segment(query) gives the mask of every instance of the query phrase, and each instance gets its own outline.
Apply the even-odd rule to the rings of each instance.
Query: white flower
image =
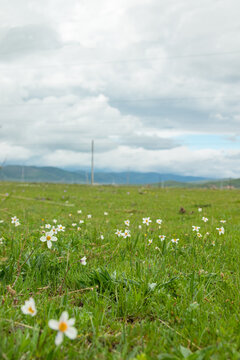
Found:
[[[204,217],[202,217],[202,220],[205,222],[209,221],[208,220],[208,218]]]
[[[11,223],[16,223],[19,219],[15,216],[10,219],[12,220]]]
[[[179,239],[172,239],[171,242],[177,244],[178,244]]]
[[[100,235],[101,240],[104,240],[104,236],[102,235]]]
[[[220,220],[221,223],[226,223],[226,220]]]
[[[166,236],[164,235],[159,235],[160,240],[163,241],[165,240]]]
[[[55,219],[53,219],[53,223],[55,223],[56,225],[57,221],[56,219]]]
[[[89,214],[87,216],[88,219],[92,218],[92,216],[93,215]]]
[[[0,240],[0,245],[4,244],[3,243],[3,237],[1,237]]]
[[[46,242],[47,240],[47,245],[49,249],[52,247],[52,241],[57,241],[57,239],[54,235],[53,237],[53,232],[51,231],[49,232],[48,232],[43,236],[39,239],[43,242]]]
[[[4,221],[5,220],[0,220],[0,223],[3,223]]]
[[[191,230],[198,232],[200,228],[201,227],[193,226],[192,227],[193,229]]]
[[[197,236],[200,238],[203,236],[199,233],[197,233]]]
[[[108,216],[108,212],[104,212],[104,215],[107,216]]]
[[[213,240],[212,245],[213,246],[215,246],[215,242]]]
[[[64,232],[65,231],[65,227],[60,224],[59,226],[58,224],[58,231],[60,231]]]
[[[148,241],[149,245],[153,243],[151,242],[154,240],[150,239]]]
[[[20,222],[18,221],[15,222],[15,227],[20,226]]]
[[[124,238],[131,237],[130,230],[127,230],[127,229],[121,234],[123,237]]]
[[[55,234],[57,234],[58,230],[59,229],[54,226],[52,226],[51,231]]]
[[[201,212],[202,212],[202,208],[198,208],[198,211]]]
[[[130,224],[130,220],[126,220],[125,222],[124,220],[124,224],[127,226],[131,225]]]
[[[218,229],[219,235],[224,234],[224,228],[222,227],[220,228],[216,228],[217,231]]]
[[[78,210],[77,213],[80,214],[82,213],[82,210]]]
[[[48,325],[51,329],[58,331],[58,332],[55,339],[55,343],[57,346],[61,344],[63,340],[64,334],[69,338],[74,340],[77,336],[77,331],[75,327],[72,326],[76,323],[74,318],[68,319],[68,314],[65,310],[61,315],[59,321],[55,320],[49,320]]]
[[[77,227],[77,230],[80,231],[82,229],[79,227]]]
[[[46,224],[45,227],[47,229],[51,229],[51,225],[50,224]]]
[[[35,302],[33,298],[32,297],[28,300],[26,300],[24,305],[22,306],[21,307],[22,312],[27,315],[35,316],[37,312],[35,305]]]
[[[87,259],[84,255],[84,257],[80,259],[80,261],[82,265],[86,265],[86,259]]]
[[[76,223],[72,223],[72,225],[74,228],[77,224]]]
[[[79,224],[83,224],[84,222],[84,220],[80,220],[79,223]]]
[[[149,225],[152,221],[151,222],[150,217],[145,218],[141,219],[143,220],[143,224],[146,224],[148,227]]]
[[[142,229],[142,226],[140,225],[137,227],[140,229]]]
[[[148,285],[150,290],[154,290],[157,285],[157,283],[149,283]]]
[[[118,230],[114,233],[119,237],[123,234],[122,233],[121,230],[116,229]]]
[[[157,219],[156,222],[157,224],[161,225],[162,221],[161,219]]]

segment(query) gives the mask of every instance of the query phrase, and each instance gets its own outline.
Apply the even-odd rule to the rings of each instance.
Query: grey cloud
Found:
[[[43,24],[37,25],[29,25],[18,27],[11,28],[7,30],[5,30],[0,38],[0,59],[4,60],[9,59],[15,59],[16,57],[37,52],[42,51],[51,50],[55,50],[61,47],[61,43],[57,34],[52,28],[48,26]]]
[[[139,147],[143,148],[147,150],[152,150],[171,149],[180,145],[177,143],[172,139],[166,138],[162,138],[158,136],[154,135],[140,135],[136,134],[134,135],[129,135],[119,139],[119,144],[124,145],[126,145],[132,147]]]

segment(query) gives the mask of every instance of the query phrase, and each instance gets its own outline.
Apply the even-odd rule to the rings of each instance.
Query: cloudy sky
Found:
[[[89,168],[91,140],[95,141],[95,164],[98,169],[118,171],[126,170],[147,171],[213,177],[240,177],[240,24],[239,20],[240,8],[239,0],[61,0],[0,0],[0,161],[9,164],[40,165],[84,169]]]

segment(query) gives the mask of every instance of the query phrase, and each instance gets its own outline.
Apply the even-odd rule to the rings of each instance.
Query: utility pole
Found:
[[[95,184],[94,183],[94,140],[92,140],[91,153],[91,185]]]

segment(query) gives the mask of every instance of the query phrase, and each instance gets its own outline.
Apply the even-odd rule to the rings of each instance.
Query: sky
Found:
[[[238,0],[68,0],[0,0],[0,164],[15,164],[57,167],[71,169],[86,169],[90,167],[92,138],[95,146],[95,166],[97,170],[156,172],[217,178],[240,177],[240,24],[239,20],[240,4]]]

